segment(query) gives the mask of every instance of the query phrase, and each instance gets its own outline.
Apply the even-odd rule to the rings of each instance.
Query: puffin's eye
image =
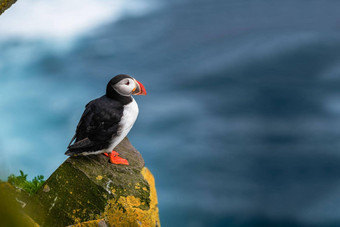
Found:
[[[124,84],[129,85],[131,83],[128,81]]]

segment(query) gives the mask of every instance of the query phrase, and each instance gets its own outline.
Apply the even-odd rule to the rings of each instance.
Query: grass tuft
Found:
[[[20,171],[20,175],[18,176],[13,175],[15,174],[11,174],[8,178],[8,183],[20,189],[25,191],[31,195],[35,194],[38,190],[43,184],[45,182],[44,178],[45,177],[41,175],[34,177],[35,178],[31,181],[28,181],[27,178],[27,174],[23,174],[25,173],[21,170]]]

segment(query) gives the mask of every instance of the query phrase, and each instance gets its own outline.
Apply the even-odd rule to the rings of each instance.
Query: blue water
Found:
[[[148,93],[147,97],[136,97],[140,110],[139,118],[129,136],[132,143],[142,154],[147,165],[155,175],[159,200],[161,223],[165,226],[340,226],[340,220],[340,2],[315,0],[307,1],[272,1],[179,0],[162,2],[158,8],[142,14],[124,16],[117,20],[107,22],[69,41],[59,41],[35,38],[2,38],[0,42],[0,163],[3,168],[2,178],[21,169],[31,176],[42,174],[49,176],[66,158],[63,154],[86,103],[90,100],[103,94],[107,81],[117,73],[126,73],[135,77],[144,84]]]

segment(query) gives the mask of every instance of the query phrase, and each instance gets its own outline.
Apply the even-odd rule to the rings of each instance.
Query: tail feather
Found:
[[[73,152],[75,151],[68,150],[65,152],[65,155],[72,156],[77,153]]]

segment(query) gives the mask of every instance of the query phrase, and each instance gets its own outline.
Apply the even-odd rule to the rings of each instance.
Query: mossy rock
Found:
[[[13,4],[17,1],[15,0],[0,0],[0,15],[6,10]]]
[[[29,197],[28,193],[14,187],[8,183],[2,182],[0,185],[0,226],[6,226],[17,227],[21,226],[30,227],[36,227],[40,226],[36,223],[28,216],[23,212],[22,207],[25,207],[27,201]]]
[[[118,146],[115,150],[120,153],[120,156],[128,160],[130,165],[128,166],[111,164],[106,156],[102,155],[95,155],[72,157],[68,158],[46,181],[43,186],[26,206],[25,210],[36,222],[42,226],[66,226],[70,225],[83,226],[160,226],[158,212],[156,191],[153,177],[149,170],[144,167],[144,161],[139,153],[130,143],[126,137]]]

